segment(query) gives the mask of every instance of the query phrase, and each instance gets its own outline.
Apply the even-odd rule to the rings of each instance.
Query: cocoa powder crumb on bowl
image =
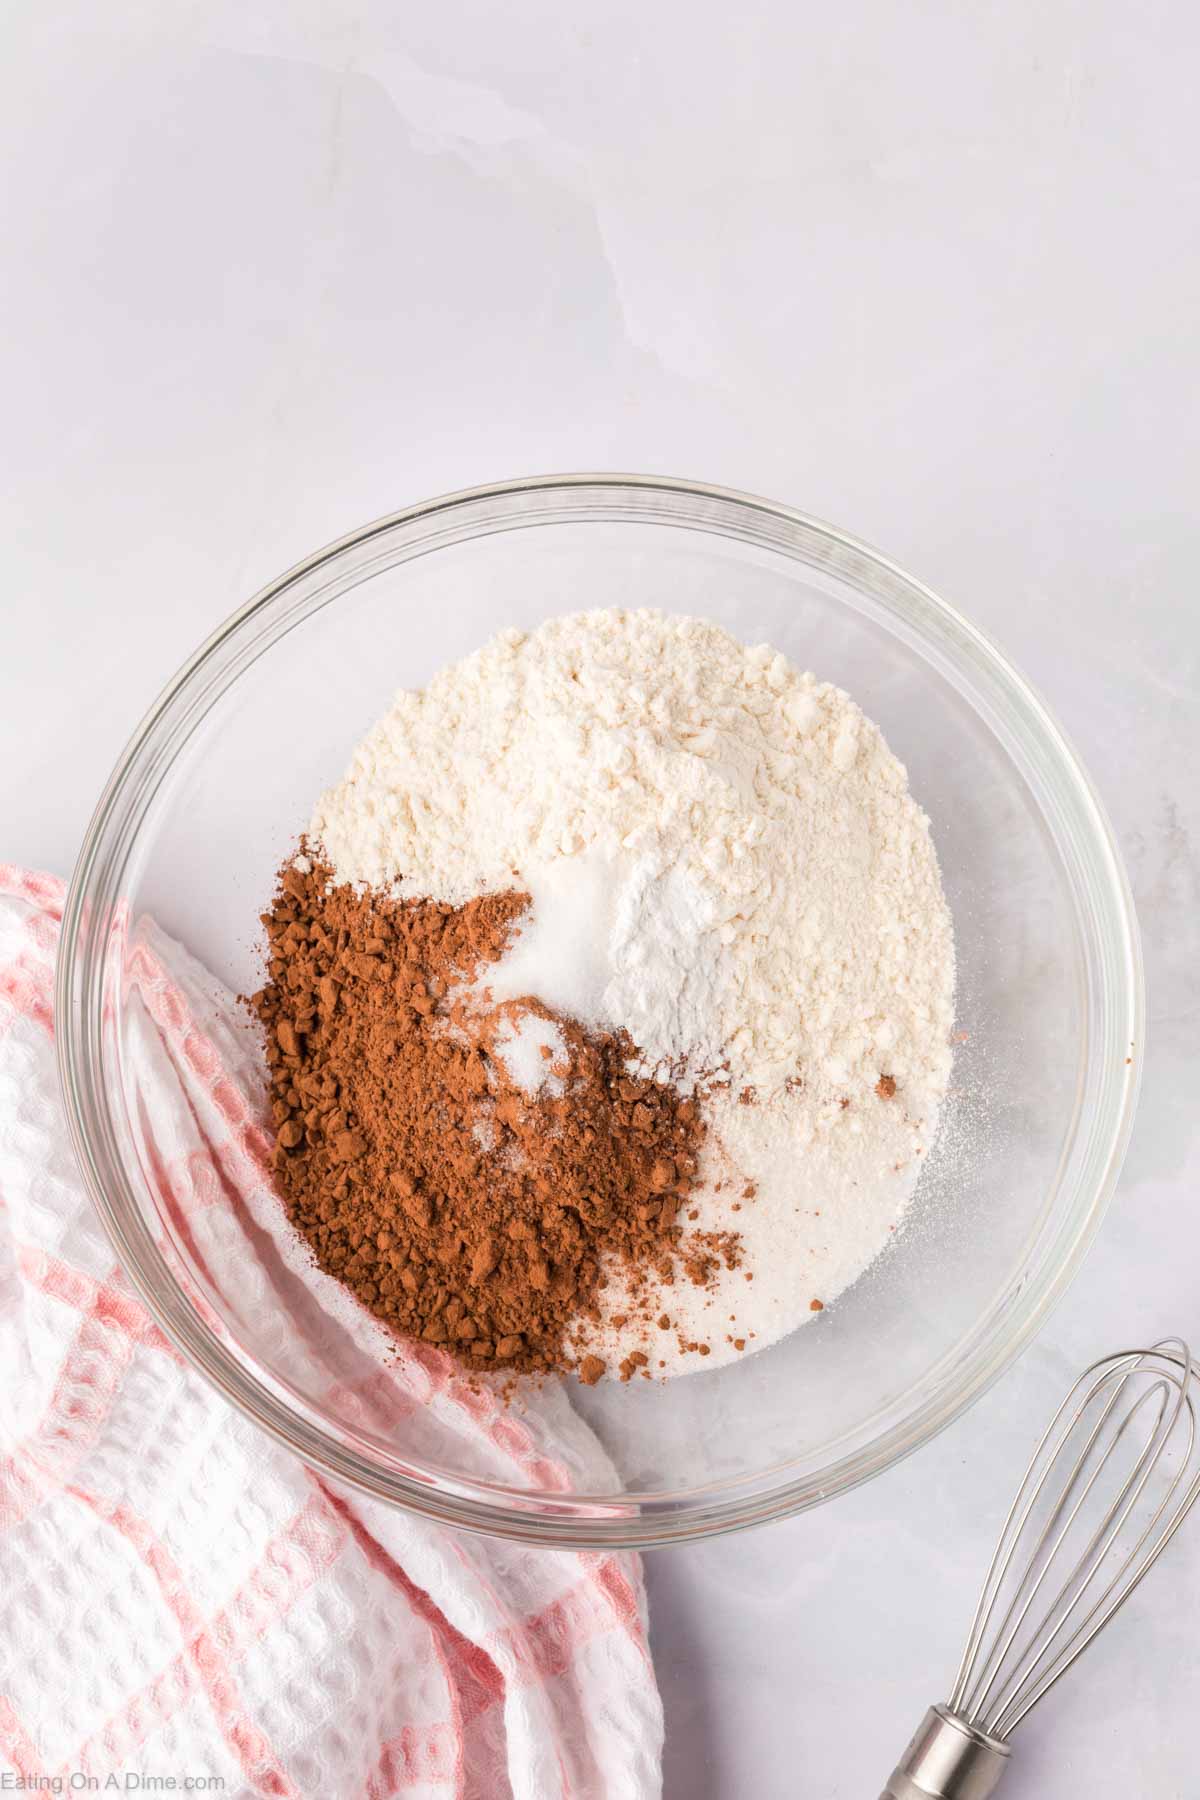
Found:
[[[457,906],[360,894],[311,856],[283,869],[267,926],[267,982],[250,1003],[264,1027],[276,1141],[274,1175],[288,1214],[321,1265],[398,1333],[440,1347],[475,1369],[560,1370],[575,1366],[568,1330],[577,1320],[597,1317],[606,1261],[616,1259],[637,1288],[638,1271],[672,1272],[682,1234],[675,1213],[692,1188],[704,1128],[697,1108],[667,1084],[624,1074],[635,1048],[625,1034],[592,1032],[532,1001],[525,1009],[554,1027],[567,1047],[563,1072],[530,1095],[512,1078],[499,1040],[503,1019],[464,1000],[465,984],[501,955],[527,902],[519,892],[488,895]],[[577,1367],[589,1386],[606,1373],[604,1360],[588,1353]],[[649,1360],[638,1351],[626,1359],[635,1371]]]
[[[742,1258],[741,1241],[737,1233],[730,1231],[704,1231],[691,1234],[682,1247],[680,1261],[685,1275],[695,1286],[706,1287],[721,1266],[732,1272],[740,1267]]]

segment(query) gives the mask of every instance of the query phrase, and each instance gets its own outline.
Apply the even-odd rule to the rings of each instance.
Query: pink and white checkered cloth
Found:
[[[644,1594],[636,1558],[541,1552],[450,1532],[335,1489],[261,1435],[186,1366],[135,1297],[86,1198],[65,1134],[54,1066],[52,978],[64,890],[57,880],[0,864],[0,1763],[42,1791],[69,1791],[72,1774],[125,1790],[152,1776],[226,1795],[488,1800],[634,1800],[659,1795],[662,1711],[647,1650]],[[157,934],[160,977],[146,1011],[143,1053],[160,1056],[177,1084],[154,1127],[171,1191],[209,1209],[196,1231],[227,1229],[227,1209],[203,1190],[229,1182],[241,1203],[261,1206],[265,1191],[248,1115],[230,1073],[213,984],[181,950]],[[451,1406],[436,1364],[414,1363],[403,1399],[439,1407],[493,1464],[559,1469],[563,1483],[604,1475],[603,1452],[560,1402],[518,1429],[493,1410]]]

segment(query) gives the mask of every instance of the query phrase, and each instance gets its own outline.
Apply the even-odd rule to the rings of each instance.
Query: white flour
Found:
[[[702,1365],[678,1341],[707,1343],[707,1368],[778,1338],[840,1292],[879,1250],[902,1213],[932,1138],[949,1071],[954,978],[953,937],[926,820],[878,731],[843,692],[797,671],[767,645],[746,649],[711,623],[649,612],[610,611],[556,618],[529,636],[509,631],[417,693],[403,693],[358,749],[346,780],[321,800],[309,830],[340,878],[405,895],[458,901],[517,886],[532,894],[531,914],[490,983],[496,999],[530,995],[589,1024],[629,1030],[644,1067],[705,1094],[709,1133],[694,1231],[738,1230],[744,1263],[705,1289],[678,1282],[662,1302],[673,1324],[646,1346],[667,1371]],[[637,1325],[599,1334],[601,1354],[631,1347]]]

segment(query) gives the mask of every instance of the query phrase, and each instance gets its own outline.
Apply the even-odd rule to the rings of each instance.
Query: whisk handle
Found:
[[[879,1800],[986,1800],[993,1794],[1007,1766],[1010,1746],[973,1728],[943,1705],[930,1708]]]

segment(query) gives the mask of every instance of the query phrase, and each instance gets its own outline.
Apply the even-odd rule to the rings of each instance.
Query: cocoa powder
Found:
[[[636,1293],[639,1273],[671,1278],[681,1235],[675,1211],[694,1186],[703,1126],[697,1106],[666,1084],[627,1075],[634,1047],[625,1034],[596,1034],[530,1000],[481,1011],[466,985],[504,950],[529,897],[516,892],[485,896],[458,907],[427,901],[399,902],[333,884],[329,869],[303,858],[284,868],[270,912],[262,916],[268,939],[267,982],[250,1003],[264,1028],[276,1138],[275,1180],[288,1213],[321,1267],[348,1285],[364,1305],[398,1332],[443,1347],[475,1369],[555,1370],[574,1366],[568,1328],[581,1317],[595,1316],[608,1258],[617,1258]],[[552,1018],[566,1044],[565,1067],[533,1097],[516,1085],[494,1048],[501,1021],[516,1008]],[[589,1354],[579,1368],[588,1384],[605,1373],[601,1359]],[[700,1266],[688,1259],[688,1276],[701,1279]]]

